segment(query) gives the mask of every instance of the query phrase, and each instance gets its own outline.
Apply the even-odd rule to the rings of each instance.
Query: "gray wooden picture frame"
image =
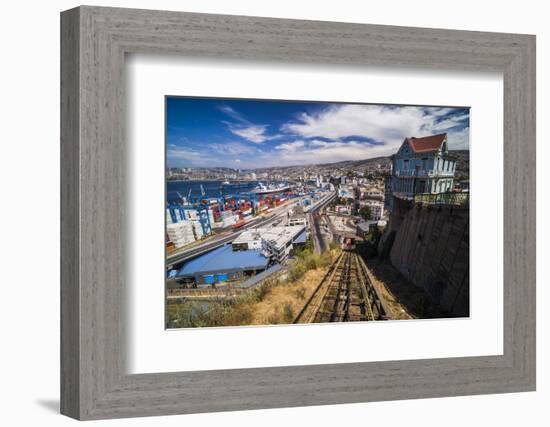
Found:
[[[237,410],[526,391],[535,390],[535,36],[477,32],[158,11],[91,7],[84,6],[61,13],[61,413],[79,419],[95,419]],[[342,65],[380,65],[398,67],[423,67],[452,70],[486,70],[504,73],[504,318],[503,355],[493,356],[205,371],[128,375],[125,369],[126,329],[125,321],[126,231],[124,224],[126,173],[124,60],[127,53],[157,53],[201,57],[269,60]]]

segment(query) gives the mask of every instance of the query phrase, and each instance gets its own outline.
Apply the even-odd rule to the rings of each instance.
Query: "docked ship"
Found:
[[[271,194],[278,193],[290,190],[290,185],[286,184],[273,184],[267,185],[267,186],[260,182],[257,187],[253,190],[250,192],[259,195],[266,195]]]

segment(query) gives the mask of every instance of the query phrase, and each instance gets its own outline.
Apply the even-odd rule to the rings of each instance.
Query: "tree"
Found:
[[[366,205],[362,207],[361,207],[359,211],[359,215],[365,220],[370,220],[371,218],[372,213],[370,207]]]

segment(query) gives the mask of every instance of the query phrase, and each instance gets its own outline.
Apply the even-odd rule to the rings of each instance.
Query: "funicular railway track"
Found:
[[[366,266],[363,261],[354,251],[344,251],[331,266],[329,270],[293,323],[317,323],[381,320],[387,319],[387,312],[368,276]]]

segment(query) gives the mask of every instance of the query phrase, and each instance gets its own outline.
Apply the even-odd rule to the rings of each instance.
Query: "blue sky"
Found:
[[[328,163],[346,160],[356,160],[394,154],[406,136],[418,137],[447,132],[450,149],[469,149],[469,110],[465,108],[402,106],[271,101],[201,98],[168,97],[166,104],[167,163],[169,167],[209,167],[220,166],[241,169],[250,169],[264,167]]]

